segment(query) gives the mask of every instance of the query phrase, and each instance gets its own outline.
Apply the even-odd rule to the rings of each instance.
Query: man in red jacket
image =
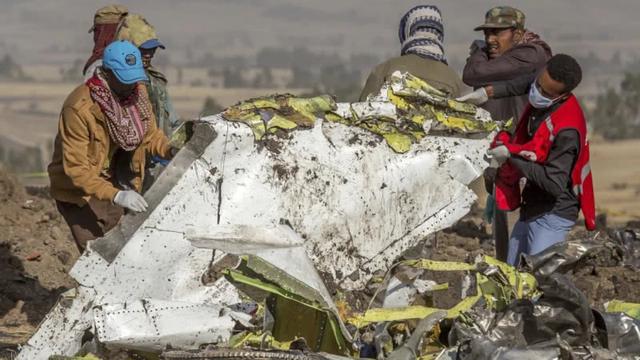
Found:
[[[581,81],[582,75],[580,65],[571,56],[560,54],[550,59],[544,69],[530,85],[518,80],[501,89],[509,89],[513,94],[522,93],[529,87],[529,102],[521,118],[514,135],[500,132],[488,154],[500,164],[496,179],[496,203],[501,210],[513,210],[520,206],[520,219],[514,226],[509,242],[508,263],[518,265],[520,254],[536,254],[557,243],[565,240],[567,234],[577,221],[579,210],[583,212],[587,229],[592,230],[595,226],[595,209],[593,188],[589,160],[589,148],[586,122],[579,104],[572,92]],[[521,193],[520,178],[527,180]]]

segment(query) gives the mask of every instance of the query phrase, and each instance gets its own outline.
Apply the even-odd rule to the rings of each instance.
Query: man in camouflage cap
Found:
[[[476,40],[471,44],[470,53],[463,72],[463,82],[477,90],[458,99],[465,101],[483,103],[482,107],[489,111],[495,120],[505,120],[512,119],[516,124],[528,101],[527,95],[498,98],[493,98],[493,94],[487,94],[484,87],[496,82],[512,80],[524,75],[538,72],[543,68],[552,55],[550,47],[536,34],[525,28],[525,16],[522,11],[508,6],[501,6],[490,9],[485,16],[485,22],[474,30],[484,32],[484,40]],[[494,215],[494,234],[496,246],[496,255],[498,259],[506,262],[509,238],[507,217],[505,212],[496,211]],[[477,183],[472,186],[477,193],[485,191]],[[479,95],[484,95],[484,99],[474,99]]]
[[[463,74],[463,80],[466,84],[475,88],[480,88],[493,82],[509,80],[541,70],[552,54],[549,46],[536,34],[525,28],[525,15],[520,10],[506,6],[501,6],[490,9],[486,14],[484,24],[477,26],[474,31],[484,31],[484,41],[478,39],[472,43],[470,56],[467,61]],[[504,120],[511,119],[517,121],[527,102],[527,96],[489,100],[484,106],[492,115],[495,120]]]

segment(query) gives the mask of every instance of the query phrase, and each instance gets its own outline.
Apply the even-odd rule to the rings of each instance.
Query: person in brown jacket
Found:
[[[475,28],[476,31],[484,31],[485,41],[475,40],[471,46],[471,53],[464,68],[462,80],[468,85],[477,88],[500,81],[512,80],[523,75],[540,71],[552,55],[550,47],[535,34],[525,28],[525,15],[520,10],[506,6],[500,6],[490,9],[486,14],[485,23]],[[494,120],[505,120],[512,119],[517,122],[527,102],[527,95],[488,100],[482,107],[490,112]]]
[[[424,80],[433,86],[453,96],[459,96],[466,88],[456,71],[449,67],[444,52],[444,31],[441,13],[437,6],[430,5],[421,5],[413,8],[404,15],[400,22],[399,35],[401,46],[401,56],[392,58],[379,65],[370,73],[360,96],[360,101],[365,101],[368,95],[377,94],[384,83],[393,72],[397,71],[408,72]]]
[[[147,203],[139,193],[144,172],[146,152],[168,159],[175,155],[175,150],[169,146],[168,139],[157,126],[143,81],[147,80],[138,48],[128,41],[115,41],[105,48],[102,65],[87,82],[79,86],[67,97],[61,111],[52,162],[48,167],[52,196],[56,201],[58,209],[69,226],[79,249],[83,251],[88,241],[102,236],[116,225],[126,209],[136,212],[146,211]]]

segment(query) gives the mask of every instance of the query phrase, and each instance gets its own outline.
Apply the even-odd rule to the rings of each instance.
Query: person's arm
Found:
[[[537,77],[537,73],[529,73],[513,79],[494,83],[477,89],[465,95],[456,98],[457,101],[468,102],[477,105],[482,105],[490,99],[497,99],[507,97],[527,95],[531,86]]]
[[[493,83],[486,87],[489,98],[500,98],[525,95],[529,93],[531,84],[536,80],[538,74],[535,72],[526,74],[510,80]]]
[[[161,129],[157,127],[155,117],[149,120],[149,127],[145,136],[145,141],[146,151],[152,156],[157,156],[164,159],[170,159],[173,157],[174,153],[171,146],[169,145],[169,141],[167,137]]]
[[[89,147],[91,146],[88,126],[84,118],[74,109],[70,107],[65,107],[62,112],[59,127],[59,133],[62,145],[62,157],[64,172],[70,178],[73,185],[81,189],[86,194],[94,197],[100,200],[107,200],[112,201],[118,191],[110,182],[100,176],[90,163],[88,156]]]
[[[168,114],[168,118],[170,126],[172,132],[176,130],[179,127],[180,123],[180,119],[174,107],[168,92],[167,90],[166,97],[166,107]],[[170,135],[169,133],[168,136]]]
[[[580,145],[578,131],[569,129],[559,132],[551,148],[546,162],[543,164],[536,163],[522,158],[518,156],[513,156],[508,160],[521,171],[524,177],[552,196],[557,197],[561,195],[565,190],[570,178],[573,166],[578,156]]]
[[[484,48],[479,48],[470,55],[465,66],[463,73],[463,81],[468,85],[474,87],[481,87],[495,82],[509,80],[525,74],[535,72],[535,67],[538,62],[539,52],[534,46],[520,46],[505,54],[490,60]]]

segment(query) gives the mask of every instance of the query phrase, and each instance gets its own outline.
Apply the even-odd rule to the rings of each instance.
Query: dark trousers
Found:
[[[60,201],[56,201],[57,207],[59,211],[69,226],[77,246],[82,254],[88,241],[96,239],[105,235],[106,233],[117,225],[124,212],[123,208],[113,204],[109,201],[99,200],[92,198],[87,205],[81,206],[74,204]]]
[[[508,213],[504,211],[498,210],[496,207],[493,222],[493,233],[495,242],[496,258],[501,261],[506,262],[508,257],[509,247],[509,228]]]

